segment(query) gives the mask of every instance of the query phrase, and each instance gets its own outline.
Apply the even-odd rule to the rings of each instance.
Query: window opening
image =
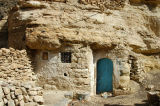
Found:
[[[61,55],[61,62],[64,63],[71,63],[71,52],[62,52]]]
[[[44,60],[48,60],[48,52],[43,52],[42,59]]]

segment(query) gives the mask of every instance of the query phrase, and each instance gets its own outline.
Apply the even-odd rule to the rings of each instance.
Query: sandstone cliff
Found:
[[[159,5],[151,9],[148,5],[142,4],[139,6],[130,5],[130,2],[125,1],[124,6],[118,10],[114,10],[106,9],[103,12],[98,6],[92,5],[84,5],[76,3],[69,1],[66,3],[48,2],[40,1],[37,5],[35,1],[33,2],[23,3],[21,4],[22,8],[12,13],[9,18],[9,39],[12,39],[13,35],[15,38],[18,34],[21,39],[26,38],[25,44],[32,49],[55,49],[61,47],[62,44],[66,42],[75,43],[82,43],[91,45],[92,49],[107,48],[111,48],[117,45],[121,44],[128,47],[133,51],[139,53],[147,54],[158,53],[160,50],[159,44],[160,28],[160,10]],[[17,32],[15,37],[13,32]],[[18,42],[16,38],[14,43]],[[18,41],[23,44],[23,41]],[[16,46],[22,46],[21,44]],[[13,46],[12,43],[9,45]]]

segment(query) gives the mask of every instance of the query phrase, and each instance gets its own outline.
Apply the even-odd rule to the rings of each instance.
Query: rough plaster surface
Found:
[[[64,48],[59,51],[46,51],[50,54],[48,55],[49,59],[48,60],[44,60],[42,59],[42,55],[43,51],[37,51],[36,61],[37,65],[36,72],[39,77],[40,81],[41,84],[45,86],[45,84],[49,84],[55,86],[54,88],[57,89],[66,90],[80,90],[91,91],[91,74],[89,73],[93,73],[92,65],[92,53],[90,48],[89,47],[85,47],[82,45],[73,45]],[[72,54],[71,63],[62,63],[61,61],[61,57],[60,53],[62,52],[71,52]],[[68,74],[66,75],[68,76],[64,76],[64,73]]]

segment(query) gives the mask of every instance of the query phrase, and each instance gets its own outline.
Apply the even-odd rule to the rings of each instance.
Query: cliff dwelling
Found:
[[[117,105],[136,105],[136,103],[144,104],[144,100],[148,100],[147,104],[160,104],[160,103],[157,99],[156,102],[152,103],[152,95],[156,95],[157,98],[160,98],[160,85],[159,81],[160,65],[160,4],[159,0],[77,0],[18,0],[8,1],[0,0],[0,62],[0,94],[0,106],[27,106],[80,106],[86,103],[86,106],[104,106],[108,104]],[[114,101],[112,103],[108,101]]]

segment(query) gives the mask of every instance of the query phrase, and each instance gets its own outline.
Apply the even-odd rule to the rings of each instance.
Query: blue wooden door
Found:
[[[109,59],[105,58],[104,59],[100,59],[97,64],[97,81],[96,92],[97,94],[105,92],[111,92],[113,90],[112,83],[113,66],[113,62]]]

